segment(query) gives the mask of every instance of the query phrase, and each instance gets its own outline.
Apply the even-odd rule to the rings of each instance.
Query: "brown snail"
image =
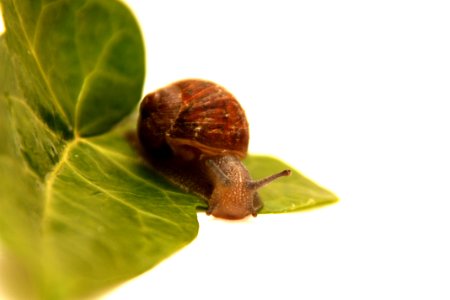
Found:
[[[138,124],[138,138],[152,166],[164,176],[177,185],[204,198],[208,204],[207,214],[226,219],[239,219],[251,215],[256,216],[258,211],[263,206],[256,190],[279,177],[290,175],[289,169],[257,181],[253,181],[241,160],[246,156],[249,139],[249,130],[244,111],[234,97],[222,87],[210,81],[189,79],[176,82],[145,96],[141,103]]]

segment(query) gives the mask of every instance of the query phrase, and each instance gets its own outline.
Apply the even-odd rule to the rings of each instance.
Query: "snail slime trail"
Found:
[[[176,82],[145,96],[141,103],[137,128],[138,138],[148,160],[154,169],[174,184],[205,199],[208,204],[207,214],[226,219],[240,219],[250,215],[256,216],[263,204],[256,190],[280,177],[291,175],[289,169],[254,182],[241,160],[247,156],[249,137],[249,129],[244,110],[233,96],[221,86],[209,81],[189,79]]]

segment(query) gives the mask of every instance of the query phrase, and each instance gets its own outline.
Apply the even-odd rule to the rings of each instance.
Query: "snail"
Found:
[[[137,131],[139,142],[151,166],[171,182],[205,199],[208,205],[207,214],[226,219],[240,219],[250,215],[256,216],[263,204],[256,190],[280,177],[290,175],[291,170],[285,170],[260,180],[254,181],[241,161],[247,154],[249,138],[249,129],[244,111],[236,99],[222,87],[210,81],[191,79],[178,81],[145,96],[140,104]]]

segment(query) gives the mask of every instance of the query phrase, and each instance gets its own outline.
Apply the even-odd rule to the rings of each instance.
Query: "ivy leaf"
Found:
[[[339,200],[334,194],[318,185],[294,169],[291,176],[276,180],[266,187],[262,188],[259,193],[264,202],[264,206],[260,213],[282,213],[298,211],[306,209],[314,208],[328,204],[331,204]],[[254,178],[263,178],[278,170],[289,169],[293,168],[272,157],[266,156],[247,156],[245,163],[253,177]]]
[[[205,203],[191,195],[183,193],[149,170],[126,138],[126,133],[134,127],[133,118],[127,118],[136,107],[141,95],[144,77],[144,46],[138,25],[130,11],[120,2],[108,0],[39,1],[31,0],[0,0],[7,32],[0,39],[0,134],[2,138],[0,145],[0,240],[27,275],[27,296],[48,299],[64,299],[84,296],[142,273],[193,240],[198,233],[197,208],[205,208]],[[335,196],[294,172],[293,176],[276,182],[260,191],[265,205],[263,212],[270,213],[293,211],[336,201]],[[287,166],[271,158],[250,156],[246,162],[254,178],[263,177]]]
[[[2,242],[13,254],[33,283],[28,285],[30,295],[47,299],[65,299],[85,295],[143,272],[191,241],[199,231],[196,216],[197,198],[181,193],[153,174],[147,169],[124,137],[123,128],[118,123],[136,107],[141,95],[144,76],[144,48],[138,25],[124,4],[110,0],[40,2],[36,1],[5,1],[2,4],[7,33],[0,40],[1,81],[0,86],[0,128],[3,141],[0,148],[0,235]]]
[[[142,38],[137,24],[132,15],[123,5],[115,1],[93,0],[67,1],[24,1],[2,0],[8,47],[19,57],[15,63],[28,71],[19,78],[26,99],[31,108],[56,131],[83,136],[96,135],[107,131],[133,110],[140,97],[144,73],[144,54]]]

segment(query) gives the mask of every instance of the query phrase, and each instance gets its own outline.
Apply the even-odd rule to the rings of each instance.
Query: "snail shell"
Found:
[[[137,130],[139,140],[151,165],[161,174],[177,185],[204,198],[209,203],[207,213],[218,217],[230,219],[239,219],[251,214],[255,216],[262,205],[257,189],[279,177],[289,175],[291,171],[287,170],[258,181],[253,181],[241,161],[247,154],[249,138],[249,130],[244,111],[235,98],[221,86],[209,81],[189,79],[176,82],[145,96],[141,103]]]
[[[166,144],[175,155],[181,155],[188,160],[196,158],[202,155],[211,156],[228,154],[237,156],[242,159],[246,156],[249,139],[248,124],[243,109],[231,94],[221,87],[211,82],[198,80],[187,80],[177,82],[167,87],[147,95],[143,100],[141,105],[138,132],[141,142],[148,151],[157,152],[165,151]]]

